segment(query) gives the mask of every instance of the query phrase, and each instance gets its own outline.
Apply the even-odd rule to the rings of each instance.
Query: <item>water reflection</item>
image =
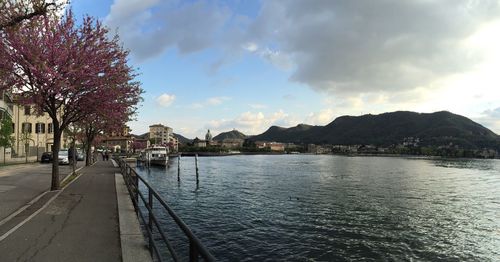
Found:
[[[439,167],[453,168],[466,169],[489,170],[494,170],[496,164],[497,164],[498,160],[494,160],[486,159],[485,160],[479,159],[434,159],[430,161],[435,165]]]
[[[180,180],[177,182],[177,163],[173,163],[169,169],[151,169],[150,173],[143,170],[142,174],[162,193],[170,204],[220,261],[301,260],[335,261],[340,260],[463,260],[498,261],[500,257],[498,249],[500,238],[497,234],[500,222],[497,218],[500,211],[500,161],[488,160],[406,159],[402,158],[291,155],[287,156],[235,156],[219,158],[200,158],[200,183],[197,191],[193,158],[182,158]]]

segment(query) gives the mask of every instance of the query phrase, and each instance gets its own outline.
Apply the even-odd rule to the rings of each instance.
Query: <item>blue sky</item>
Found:
[[[159,123],[172,127],[175,132],[191,138],[203,136],[208,128],[214,133],[237,129],[249,135],[259,134],[272,125],[293,126],[301,123],[324,125],[341,115],[375,114],[389,111],[404,110],[427,112],[446,110],[467,116],[500,134],[500,80],[496,72],[500,64],[500,3],[496,1],[385,1],[369,3],[338,1],[269,1],[241,0],[234,1],[122,0],[74,0],[71,5],[77,17],[87,14],[99,18],[114,31],[118,33],[125,47],[131,51],[130,64],[137,68],[143,88],[146,92],[136,120],[129,123],[133,133],[140,134],[148,131],[148,125]]]

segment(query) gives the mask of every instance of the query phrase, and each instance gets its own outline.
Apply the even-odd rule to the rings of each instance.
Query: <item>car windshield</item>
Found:
[[[68,156],[68,150],[60,150],[59,152],[59,156]]]

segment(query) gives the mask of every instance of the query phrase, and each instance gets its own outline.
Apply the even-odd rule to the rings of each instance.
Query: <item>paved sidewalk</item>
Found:
[[[115,185],[115,173],[119,172],[118,168],[113,167],[111,161],[99,161],[93,166],[84,168],[80,177],[70,185],[52,202],[44,209],[16,231],[0,242],[0,261],[121,261],[120,234],[119,229],[116,192]]]
[[[16,211],[23,207],[28,203],[44,192],[50,190],[51,181],[52,165],[48,164],[30,163],[32,164],[24,164],[0,167],[0,221],[6,218]],[[68,174],[72,173],[72,167],[64,165],[59,167],[60,177],[61,182]],[[84,166],[84,162],[79,160],[77,168]]]

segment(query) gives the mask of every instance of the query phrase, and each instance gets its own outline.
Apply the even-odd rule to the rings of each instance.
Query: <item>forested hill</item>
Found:
[[[225,139],[243,139],[247,138],[247,136],[237,130],[231,130],[233,131],[225,132],[221,133],[214,137],[213,140],[218,141],[222,141]]]
[[[404,111],[398,111],[376,115],[369,114],[360,116],[342,116],[325,126],[299,125],[295,127],[287,128],[272,126],[265,132],[251,138],[255,141],[271,141],[302,144],[306,143],[323,144],[334,144],[353,145],[357,144],[387,146],[401,143],[407,138],[418,138],[422,146],[431,145],[436,146],[453,144],[465,148],[491,148],[500,149],[500,137],[485,127],[463,116],[444,111],[432,113],[419,113]]]

